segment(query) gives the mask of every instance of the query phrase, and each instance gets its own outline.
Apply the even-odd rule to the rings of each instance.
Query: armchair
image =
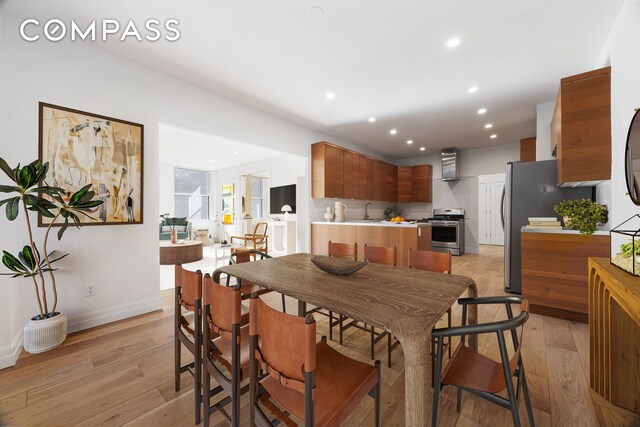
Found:
[[[258,251],[268,255],[268,234],[267,236],[268,224],[265,222],[261,222],[255,225],[253,233],[242,236],[232,236],[229,241],[233,244],[235,240],[243,242],[243,247],[254,251]],[[254,260],[256,259],[255,253],[251,253]]]
[[[192,235],[192,223],[188,221],[186,217],[165,217],[160,221],[159,226],[159,240],[171,240],[171,230],[173,226],[177,231],[177,235],[178,239],[182,240],[186,239],[190,239]]]

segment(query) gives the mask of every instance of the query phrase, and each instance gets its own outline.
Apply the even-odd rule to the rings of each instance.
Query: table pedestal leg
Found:
[[[432,375],[430,361],[430,338],[431,330],[426,331],[422,329],[421,333],[403,338],[396,334],[401,343],[404,352],[405,360],[405,426],[410,427],[427,427],[431,422],[432,404],[433,400]]]

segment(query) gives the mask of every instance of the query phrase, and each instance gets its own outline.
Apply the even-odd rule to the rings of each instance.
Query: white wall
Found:
[[[66,42],[53,43],[43,40],[29,44],[19,38],[19,20],[5,13],[1,15],[0,52],[2,56],[0,90],[0,127],[1,155],[11,164],[30,162],[38,156],[38,102],[43,101],[145,124],[144,205],[144,225],[100,226],[69,230],[62,243],[52,242],[52,246],[70,252],[70,256],[61,263],[58,275],[60,302],[59,308],[69,315],[69,330],[78,330],[160,308],[157,232],[158,197],[160,182],[158,142],[159,124],[164,123],[244,142],[261,145],[310,158],[310,143],[322,140],[329,140],[358,151],[368,151],[349,143],[337,140],[160,73],[81,42]],[[0,287],[8,298],[0,298],[0,367],[14,363],[13,350],[19,348],[19,340],[24,322],[36,312],[32,286],[25,282],[0,276]],[[23,219],[10,224],[0,215],[3,248],[15,252],[26,242]],[[97,296],[89,298],[82,297],[84,285],[90,282],[96,283]],[[40,239],[42,229],[36,231],[36,240]]]
[[[538,104],[536,108],[537,116],[536,149],[536,161],[552,160],[553,159],[551,147],[551,139],[552,131],[551,126],[555,105],[555,100],[546,103]]]
[[[479,229],[478,216],[478,175],[500,173],[504,173],[506,162],[519,160],[520,154],[520,144],[516,142],[464,150],[460,151],[460,181],[446,182],[441,180],[441,158],[440,154],[400,160],[399,165],[413,165],[429,163],[433,166],[433,204],[419,204],[411,209],[402,204],[403,211],[409,212],[411,217],[419,218],[431,216],[433,208],[465,208],[465,251],[469,253],[479,253],[478,238]]]
[[[627,190],[624,173],[625,169],[624,157],[627,133],[636,108],[640,107],[640,56],[634,41],[640,40],[640,2],[627,1],[621,8],[600,61],[600,65],[606,64],[608,58],[612,68],[611,94],[612,106],[612,177],[610,189],[598,187],[599,191],[610,192],[611,201],[610,212],[610,224],[614,226],[619,224],[633,215],[639,212],[638,206],[634,205],[626,194]],[[612,249],[617,251],[621,242],[614,238],[612,242]]]

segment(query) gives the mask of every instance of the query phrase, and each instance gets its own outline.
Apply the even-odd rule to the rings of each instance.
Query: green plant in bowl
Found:
[[[385,217],[388,219],[394,218],[400,216],[401,216],[401,212],[398,206],[390,206],[392,207],[387,207],[384,212]]]
[[[608,222],[608,208],[606,205],[597,203],[587,199],[580,200],[565,200],[554,207],[554,211],[559,215],[563,217],[565,227],[579,230],[581,235],[592,235],[596,230],[597,226]]]

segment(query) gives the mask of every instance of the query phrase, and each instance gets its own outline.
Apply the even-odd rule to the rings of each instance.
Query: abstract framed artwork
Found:
[[[223,185],[222,188],[222,196],[223,198],[232,197],[234,194],[234,188],[233,184],[228,184],[230,185]]]
[[[140,124],[41,102],[39,106],[39,158],[43,163],[50,162],[47,184],[73,192],[90,183],[91,188],[104,203],[91,214],[91,218],[81,218],[82,225],[143,224],[143,152],[144,126]],[[38,226],[48,226],[51,220],[39,215]]]

